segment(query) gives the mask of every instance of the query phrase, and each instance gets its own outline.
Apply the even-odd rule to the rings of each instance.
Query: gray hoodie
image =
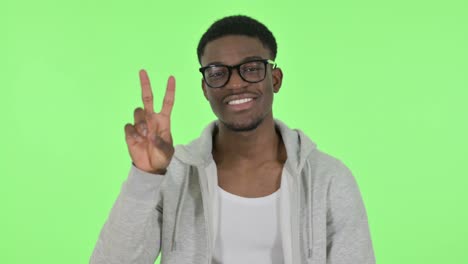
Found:
[[[200,137],[187,145],[176,146],[176,151],[165,175],[150,174],[132,166],[128,176],[101,232],[89,263],[154,263],[161,250],[161,264],[212,263],[212,253],[214,249],[217,226],[218,204],[216,192],[217,182],[216,167],[212,155],[212,134],[215,127],[215,121],[205,129]],[[282,184],[286,179],[288,188],[281,188],[280,212],[281,216],[280,222],[285,264],[371,264],[375,262],[366,213],[358,187],[349,169],[340,161],[318,150],[313,142],[299,130],[292,130],[279,120],[275,120],[286,148],[287,158],[282,175]]]

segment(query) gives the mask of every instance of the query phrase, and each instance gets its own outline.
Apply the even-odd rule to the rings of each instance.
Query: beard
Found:
[[[222,120],[220,120],[223,124],[225,127],[234,132],[245,132],[254,130],[263,122],[264,118],[265,117],[259,117],[247,123],[229,123],[225,122]]]

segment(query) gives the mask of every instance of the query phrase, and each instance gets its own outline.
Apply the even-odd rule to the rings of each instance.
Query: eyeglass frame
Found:
[[[238,73],[242,80],[249,83],[257,83],[262,81],[266,78],[267,66],[268,64],[273,65],[271,69],[276,69],[277,65],[273,60],[269,59],[256,59],[254,60],[247,61],[236,65],[228,66],[230,65],[218,64],[212,64],[199,68],[199,70],[203,77],[203,79],[207,85],[211,88],[221,88],[225,86],[229,82],[232,75],[232,69],[236,69]],[[264,76],[261,80],[252,82],[245,79],[240,72],[240,67],[245,64],[249,63],[253,63],[251,62],[263,62],[265,66],[265,69]],[[206,80],[206,78],[204,72],[207,68],[208,69],[214,67],[226,67],[228,70],[229,75],[226,81],[223,85],[215,87],[211,86]]]

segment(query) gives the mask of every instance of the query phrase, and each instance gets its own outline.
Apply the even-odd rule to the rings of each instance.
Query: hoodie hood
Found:
[[[285,164],[285,168],[294,175],[301,171],[307,158],[312,152],[316,150],[316,144],[309,139],[303,132],[297,129],[291,129],[279,120],[275,119],[275,125],[282,137],[287,153],[287,160]],[[216,121],[213,121],[204,129],[200,137],[185,145],[179,145],[175,147],[175,157],[183,162],[198,166],[207,166],[212,160],[212,147],[213,135],[216,125]]]

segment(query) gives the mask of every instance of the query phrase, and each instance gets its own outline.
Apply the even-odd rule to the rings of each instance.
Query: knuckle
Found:
[[[172,105],[174,101],[175,100],[167,98],[163,100],[165,101],[163,103],[165,104]]]
[[[146,113],[144,116],[144,120],[148,122],[150,122],[153,118],[153,117],[157,115],[156,113]]]
[[[143,102],[147,103],[151,103],[153,100],[153,96],[151,96],[147,95],[149,96],[144,96],[143,98]]]
[[[146,121],[142,121],[138,123],[138,127],[142,129],[146,129],[147,126]]]

